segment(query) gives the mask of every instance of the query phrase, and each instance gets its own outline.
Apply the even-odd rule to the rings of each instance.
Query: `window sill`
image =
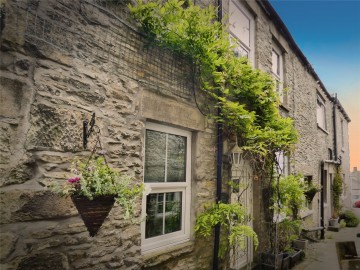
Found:
[[[289,109],[287,106],[286,102],[281,102],[280,107],[281,109],[288,113],[289,113],[290,110]]]
[[[325,134],[329,135],[329,132],[317,124],[318,129],[319,129],[325,133]]]
[[[142,255],[143,262],[145,267],[153,267],[160,264],[165,262],[170,259],[176,257],[186,254],[191,253],[195,252],[194,251],[195,246],[193,241],[187,241],[187,242],[179,244],[172,245],[160,248],[156,250],[152,251],[150,251]]]
[[[300,212],[300,217],[303,219],[313,214],[314,212],[313,210],[307,209],[308,210],[304,210]]]

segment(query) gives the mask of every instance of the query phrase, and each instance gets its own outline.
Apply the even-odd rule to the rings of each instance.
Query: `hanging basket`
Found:
[[[311,189],[305,192],[304,193],[305,196],[309,203],[311,203],[314,197],[318,191],[315,189]]]
[[[97,233],[114,204],[115,200],[115,196],[111,195],[106,195],[104,196],[99,196],[95,197],[91,200],[84,196],[72,196],[71,198],[87,228],[91,237],[94,237]]]

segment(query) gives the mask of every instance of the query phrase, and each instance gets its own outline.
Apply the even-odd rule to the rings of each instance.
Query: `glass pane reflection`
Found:
[[[146,224],[146,228],[145,237],[149,238],[169,233],[175,232],[181,230],[182,218],[182,192],[169,192],[167,193],[159,193],[149,194],[147,197],[146,207],[147,211]]]

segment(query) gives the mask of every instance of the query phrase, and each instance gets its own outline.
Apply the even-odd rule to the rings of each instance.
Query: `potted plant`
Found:
[[[305,192],[304,190],[304,194],[308,202],[311,203],[313,199],[317,192],[319,192],[321,190],[319,186],[311,182],[307,185]]]
[[[248,225],[250,218],[245,208],[238,203],[231,203],[229,204],[221,202],[214,203],[207,207],[205,209],[196,219],[195,231],[200,235],[206,237],[210,237],[216,224],[220,224],[225,231],[227,236],[226,241],[222,241],[221,240],[218,257],[223,259],[230,249],[236,246],[244,249],[244,240],[247,238],[253,239],[255,249],[258,245],[258,238],[252,227]]]
[[[334,210],[334,212],[331,217],[330,219],[329,217],[329,226],[334,227],[338,225],[338,216],[336,212]]]
[[[278,181],[273,182],[272,191],[272,204],[273,214],[271,231],[273,231],[272,235],[276,235],[276,239],[272,245],[271,251],[262,254],[262,266],[266,268],[277,269],[289,269],[298,257],[300,253],[292,247],[292,242],[297,239],[300,233],[301,220],[299,220],[299,212],[304,201],[304,186],[301,180],[303,175],[297,174],[299,175],[279,176]]]
[[[55,192],[62,196],[70,196],[73,202],[81,216],[89,232],[90,236],[95,236],[115,202],[123,208],[125,218],[134,218],[135,212],[134,204],[141,195],[143,189],[142,184],[135,184],[129,176],[123,175],[118,171],[109,167],[104,156],[99,156],[94,158],[92,157],[85,162],[77,159],[72,163],[71,169],[72,177],[62,184],[56,183],[51,186]]]
[[[333,181],[332,190],[332,197],[333,209],[332,218],[329,219],[329,226],[337,226],[338,224],[338,217],[340,210],[341,212],[341,207],[340,200],[343,189],[342,186],[343,185],[342,180],[341,171],[341,167],[337,167]]]

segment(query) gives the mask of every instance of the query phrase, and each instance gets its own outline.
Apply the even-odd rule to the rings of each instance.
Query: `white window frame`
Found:
[[[279,96],[281,104],[282,103],[284,103],[284,93],[283,89],[284,75],[284,66],[283,62],[284,62],[283,52],[279,46],[274,42],[273,41],[272,52],[272,66],[271,71],[275,81],[275,89]],[[276,54],[277,58],[276,57],[277,62],[275,67],[274,58],[274,54]],[[276,71],[275,69],[276,66]]]
[[[284,155],[284,152],[280,151],[275,153],[277,161],[279,166],[277,169],[278,169],[277,173],[280,175],[287,176],[290,174],[289,161],[289,157],[286,155]]]
[[[255,54],[255,19],[254,17],[249,11],[240,1],[236,0],[230,0],[229,5],[229,19],[230,27],[229,25],[230,36],[232,40],[232,42],[235,41],[236,45],[235,54],[239,55],[240,56],[247,56],[242,52],[246,51],[249,60],[252,65],[254,66]],[[233,18],[232,16],[233,12],[233,8],[238,10],[248,19],[250,24],[249,33],[249,46],[243,41],[241,39],[232,29],[231,25],[232,25],[234,16]]]
[[[191,199],[191,132],[184,130],[159,124],[150,122],[146,123],[146,130],[152,130],[162,132],[169,134],[182,136],[187,138],[186,151],[186,176],[185,182],[168,182],[144,183],[145,187],[145,191],[149,191],[146,195],[145,193],[142,199],[142,211],[141,234],[141,249],[143,254],[188,241],[190,238],[190,221]],[[182,192],[182,223],[181,230],[176,232],[166,234],[145,239],[146,213],[146,205],[147,195],[153,193],[165,193],[167,192]],[[145,150],[146,144],[145,138],[144,148]],[[145,157],[144,159],[144,169],[145,167]]]
[[[326,125],[327,127],[326,118],[326,109],[324,101],[320,95],[318,95],[317,98],[317,123],[318,127],[326,131]]]

